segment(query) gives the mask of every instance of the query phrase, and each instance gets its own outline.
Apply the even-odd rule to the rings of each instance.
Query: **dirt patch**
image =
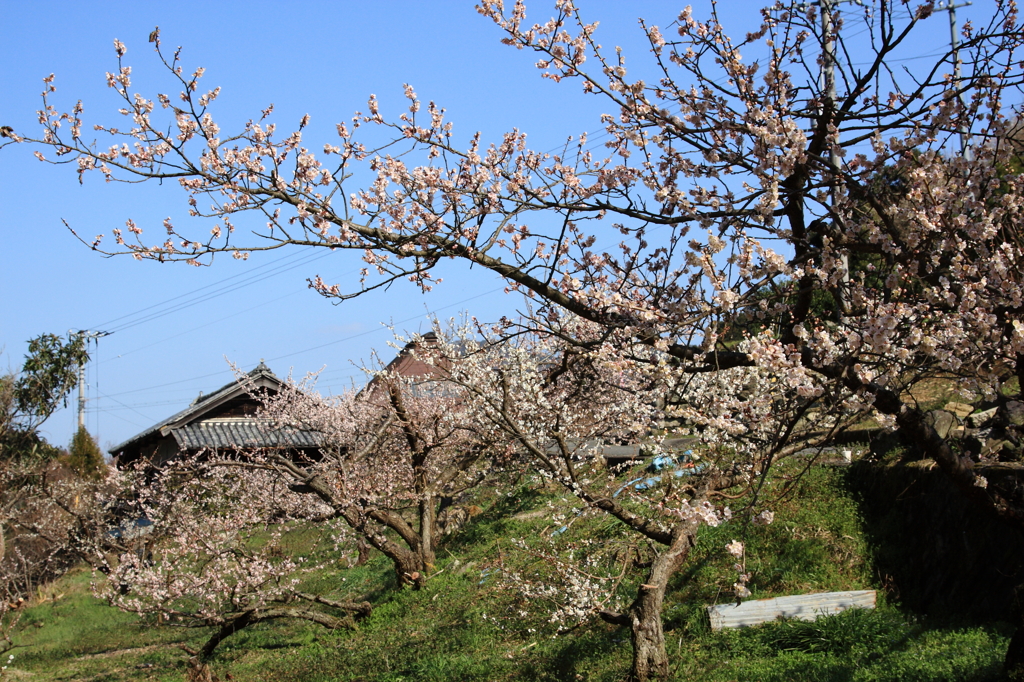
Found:
[[[517,520],[526,520],[538,518],[551,514],[553,510],[547,509],[538,510],[518,513],[513,518]]]
[[[947,402],[958,398],[959,394],[955,381],[941,378],[925,379],[916,384],[910,392],[910,396],[916,401],[920,409],[926,410],[941,408]]]
[[[104,659],[116,657],[127,654],[136,654],[149,652],[164,648],[175,647],[175,644],[157,644],[139,647],[114,650],[92,654],[83,655],[78,657],[79,660]]]

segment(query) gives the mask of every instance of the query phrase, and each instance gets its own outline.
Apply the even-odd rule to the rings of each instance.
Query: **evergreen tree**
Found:
[[[56,457],[60,450],[48,444],[36,431],[62,404],[66,406],[68,393],[76,386],[79,369],[88,359],[84,338],[76,334],[69,335],[66,341],[54,334],[44,334],[29,341],[28,353],[21,371],[0,376],[0,462],[28,457],[50,459]]]
[[[100,478],[105,467],[102,452],[96,441],[84,426],[80,426],[72,439],[66,464],[83,478],[94,479]]]

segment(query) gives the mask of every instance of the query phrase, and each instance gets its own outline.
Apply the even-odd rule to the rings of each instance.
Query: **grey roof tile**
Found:
[[[172,434],[180,447],[190,449],[215,448],[317,448],[320,444],[320,437],[316,432],[289,427],[274,428],[269,421],[254,419],[231,419],[227,420],[211,420],[189,424],[173,430]]]

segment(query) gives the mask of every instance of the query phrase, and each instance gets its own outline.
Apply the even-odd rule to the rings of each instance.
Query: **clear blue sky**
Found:
[[[375,348],[386,362],[393,355],[385,322],[407,330],[427,329],[427,310],[449,317],[464,310],[486,321],[514,311],[520,302],[501,293],[502,283],[485,273],[456,268],[434,292],[425,296],[406,284],[335,306],[306,289],[306,278],[316,275],[345,284],[361,263],[351,253],[284,250],[240,264],[225,257],[202,269],[100,257],[76,241],[63,227],[62,218],[85,235],[106,234],[129,218],[153,230],[169,215],[186,224],[183,195],[172,187],[107,185],[96,175],[80,186],[73,170],[40,164],[26,147],[0,151],[0,370],[19,368],[29,337],[75,329],[115,331],[100,341],[88,370],[87,426],[106,449],[184,407],[201,391],[208,392],[233,379],[227,360],[248,371],[263,358],[280,376],[324,369],[319,387],[325,392],[339,391],[362,376],[352,364],[369,359]],[[149,97],[170,89],[146,37],[159,24],[165,49],[181,44],[185,69],[206,66],[205,85],[224,87],[213,113],[227,133],[273,102],[280,129],[291,129],[305,112],[312,116],[308,147],[319,150],[336,123],[365,108],[366,97],[375,92],[385,113],[401,110],[403,82],[412,84],[423,101],[432,100],[447,108],[458,138],[466,140],[479,129],[487,142],[515,126],[527,132],[534,149],[551,149],[571,134],[597,130],[606,105],[570,84],[558,86],[539,78],[534,55],[501,45],[499,30],[473,10],[473,1],[440,0],[360,2],[66,2],[6,2],[0,29],[0,124],[33,135],[43,76],[55,72],[59,107],[67,109],[79,98],[84,101],[87,121],[114,123],[118,104],[103,74],[116,68],[112,40],[127,44],[126,63],[133,65],[133,89]],[[599,39],[606,46],[622,45],[633,64],[644,58],[637,16],[665,27],[683,5],[652,1],[579,1],[587,18],[600,20]],[[728,0],[719,3],[727,28],[739,37],[756,25],[760,2]],[[73,408],[57,413],[42,429],[53,444],[67,445],[76,422]],[[949,35],[944,13],[936,19],[932,42],[915,46],[921,56],[943,49]],[[958,12],[981,23],[992,4],[983,0]],[[549,2],[528,3],[531,18],[548,18]],[[696,17],[706,16],[708,2],[694,2]]]

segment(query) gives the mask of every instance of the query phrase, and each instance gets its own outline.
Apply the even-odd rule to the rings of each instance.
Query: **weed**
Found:
[[[766,629],[763,641],[771,648],[781,651],[801,651],[811,653],[848,653],[855,648],[886,650],[900,647],[911,635],[911,627],[900,614],[890,610],[875,610],[851,609],[844,612],[821,617],[814,621],[790,620],[781,622],[773,628]]]

